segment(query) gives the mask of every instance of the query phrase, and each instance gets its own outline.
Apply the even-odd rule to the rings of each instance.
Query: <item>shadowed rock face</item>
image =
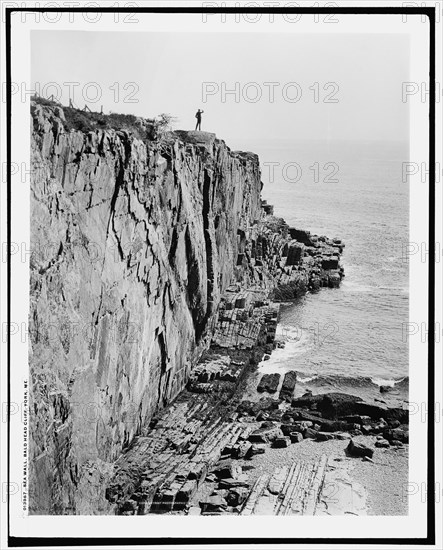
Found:
[[[150,425],[150,419],[182,391],[204,351],[211,345],[227,351],[212,367],[195,369],[192,378],[197,390],[205,390],[212,375],[234,386],[246,362],[254,363],[257,344],[270,354],[275,338],[278,311],[268,301],[292,299],[309,290],[338,286],[344,273],[338,262],[344,243],[291,228],[281,219],[273,217],[269,205],[261,204],[259,158],[252,152],[233,152],[212,133],[171,131],[158,140],[141,141],[125,130],[68,131],[62,108],[32,103],[32,135],[30,299],[30,512],[42,514],[111,514],[123,502],[122,513],[134,513],[132,494],[136,486],[145,491],[147,469],[161,476],[148,483],[148,493],[164,475],[149,460],[170,444],[161,429],[154,438],[135,438]],[[203,429],[200,443],[207,463],[217,456],[219,440]],[[195,428],[179,436],[173,450],[180,462],[182,448]],[[249,350],[240,362],[231,361],[230,351]],[[171,453],[163,453],[165,469],[176,467]],[[282,382],[290,400],[295,379]],[[230,426],[219,426],[221,437],[231,437]],[[168,428],[188,419],[174,416]],[[170,507],[174,487],[170,487],[165,498]],[[220,415],[216,398],[211,413]],[[334,259],[333,265],[323,266],[324,259]],[[226,425],[225,416],[213,420]],[[196,487],[186,486],[186,495]],[[279,404],[273,399],[271,409]]]
[[[261,216],[260,192],[261,186],[258,157],[250,153],[234,153],[212,134],[193,132],[170,133],[166,142],[150,141],[145,143],[119,131],[65,132],[61,108],[32,104],[32,133],[30,311],[31,440],[30,475],[30,513],[106,513],[105,495],[90,493],[91,483],[98,488],[110,465],[157,410],[172,400],[184,387],[192,367],[207,347],[222,293],[232,280],[238,253],[238,235],[245,234]]]

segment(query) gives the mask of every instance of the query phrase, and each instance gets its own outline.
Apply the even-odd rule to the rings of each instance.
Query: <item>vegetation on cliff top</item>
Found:
[[[162,113],[155,119],[146,119],[130,114],[113,113],[107,114],[82,110],[71,107],[67,107],[62,105],[57,102],[38,96],[32,98],[35,103],[51,107],[62,107],[65,118],[63,122],[65,131],[69,132],[71,130],[86,132],[98,130],[107,130],[126,131],[132,133],[136,138],[144,140],[152,140],[162,136],[166,132],[171,130],[171,124],[176,120],[172,116],[166,113]]]

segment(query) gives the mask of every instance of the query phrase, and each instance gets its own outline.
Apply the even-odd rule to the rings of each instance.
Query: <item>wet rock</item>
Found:
[[[278,388],[280,380],[280,374],[276,373],[271,374],[264,374],[261,379],[257,387],[257,392],[263,392],[265,391],[269,393],[275,393]]]
[[[256,402],[246,401],[242,401],[239,405],[237,409],[239,413],[245,412],[250,415],[255,417],[261,412],[268,412],[278,409],[279,401],[275,399],[269,397],[265,397]]]
[[[358,443],[351,439],[346,449],[347,453],[351,456],[358,457],[369,456],[371,459],[374,453],[374,449],[360,443]]]
[[[323,270],[334,270],[339,268],[339,261],[338,257],[333,257],[331,258],[323,259],[321,265]]]
[[[297,379],[297,375],[296,371],[290,371],[285,373],[285,374],[280,392],[280,399],[290,401],[293,396],[296,384]]]
[[[366,402],[359,397],[347,394],[335,393],[328,393],[316,395],[307,394],[299,398],[292,399],[291,403],[294,408],[305,407],[322,414],[322,416],[328,419],[347,420],[353,417],[357,419],[359,424],[368,423],[361,420],[365,417],[368,417],[373,420],[377,420],[383,418],[390,422],[396,420],[402,423],[408,423],[408,410],[396,407],[389,407]]]
[[[352,395],[336,393],[330,393],[328,394],[324,394],[322,398],[318,403],[317,407],[319,411],[321,411],[326,418],[335,419],[341,416],[352,413],[355,409],[355,405],[362,399]]]

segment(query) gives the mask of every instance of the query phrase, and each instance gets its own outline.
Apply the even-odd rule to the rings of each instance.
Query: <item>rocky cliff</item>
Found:
[[[212,133],[174,132],[155,139],[141,139],[127,130],[97,129],[85,132],[70,128],[61,106],[32,103],[32,133],[30,309],[31,444],[30,471],[30,513],[107,513],[105,495],[88,496],[91,479],[97,491],[112,471],[113,463],[158,410],[175,398],[186,384],[203,351],[208,348],[219,320],[219,312],[227,310],[224,295],[232,283],[274,290],[276,298],[291,298],[303,289],[338,285],[342,274],[338,264],[339,241],[326,260],[321,253],[324,242],[306,232],[299,236],[281,220],[266,216],[269,207],[262,207],[259,158],[251,153],[234,152]]]

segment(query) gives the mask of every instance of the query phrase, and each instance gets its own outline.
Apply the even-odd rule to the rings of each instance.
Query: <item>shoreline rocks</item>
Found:
[[[259,158],[251,152],[233,152],[214,135],[180,131],[170,133],[162,143],[155,139],[141,139],[129,130],[66,131],[61,107],[31,102],[33,127],[32,144],[31,209],[32,241],[30,330],[31,406],[38,406],[31,420],[30,505],[31,513],[110,513],[127,514],[186,512],[194,501],[207,476],[221,459],[245,460],[274,444],[284,448],[303,437],[321,438],[346,424],[327,424],[350,412],[404,422],[402,414],[361,403],[340,397],[311,399],[309,413],[293,401],[297,373],[263,375],[258,390],[276,395],[280,386],[279,399],[265,398],[256,403],[240,403],[245,380],[263,357],[274,350],[280,301],[292,300],[307,292],[339,285],[345,273],[339,263],[344,243],[292,227],[273,215],[273,207],[262,201]],[[225,493],[200,500],[203,513],[223,513],[240,504],[242,490],[228,498],[230,491],[248,483],[234,467],[215,477]],[[89,423],[75,406],[75,400],[99,405],[101,418]],[[292,402],[292,421],[306,421],[303,431],[287,430],[280,404]],[[90,339],[67,332],[64,328],[81,319],[93,322]],[[49,241],[58,245],[47,256],[39,253]],[[393,443],[407,438],[399,432],[389,433]],[[49,340],[45,325],[61,329]]]

